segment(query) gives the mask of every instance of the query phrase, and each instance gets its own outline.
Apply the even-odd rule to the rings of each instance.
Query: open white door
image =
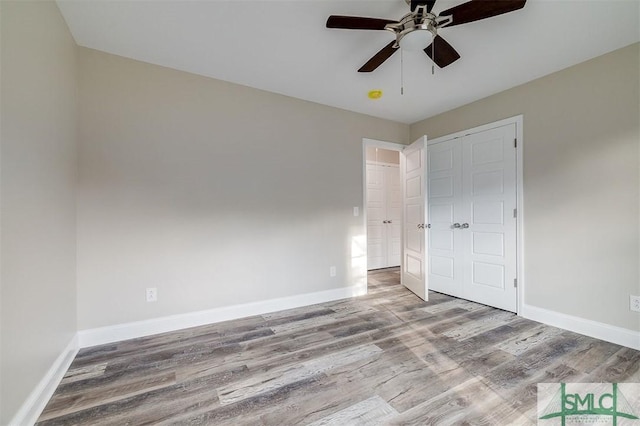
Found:
[[[401,280],[403,285],[424,300],[428,299],[426,237],[426,229],[427,224],[426,211],[427,190],[426,179],[426,157],[427,137],[423,136],[403,150],[400,157],[402,188],[403,216]]]

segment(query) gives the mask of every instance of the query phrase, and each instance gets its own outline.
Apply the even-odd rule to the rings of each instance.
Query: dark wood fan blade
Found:
[[[411,11],[415,10],[417,6],[422,5],[426,5],[427,7],[427,12],[431,11],[434,5],[436,0],[411,0]]]
[[[387,24],[393,23],[397,23],[397,21],[375,18],[333,15],[332,15],[328,19],[326,23],[327,28],[353,29],[366,30],[383,30]]]
[[[517,10],[524,7],[526,0],[472,0],[470,1],[441,12],[439,16],[445,16],[452,15],[453,22],[446,26],[451,26],[463,24],[499,15]]]
[[[437,35],[434,39],[433,43],[423,50],[440,68],[446,67],[460,58],[460,56],[456,50],[445,40],[441,36]]]
[[[395,53],[398,49],[393,47],[395,43],[395,39],[383,48],[377,53],[366,63],[357,71],[360,72],[371,72],[378,68],[379,66]]]

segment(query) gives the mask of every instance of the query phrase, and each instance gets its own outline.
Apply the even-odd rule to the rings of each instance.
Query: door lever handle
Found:
[[[453,225],[453,229],[454,228],[458,229],[462,227],[460,224],[461,223],[454,223]]]
[[[469,228],[469,224],[467,223],[463,223],[461,226],[461,228],[465,229]]]

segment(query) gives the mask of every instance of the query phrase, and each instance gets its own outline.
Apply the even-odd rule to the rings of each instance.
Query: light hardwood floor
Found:
[[[369,295],[360,297],[84,349],[80,351],[40,418],[39,425],[65,424],[110,425],[174,424],[257,425],[346,425],[369,424],[428,425],[469,424],[496,425],[536,424],[537,382],[640,382],[640,352],[523,319],[513,314],[433,292],[425,303],[399,284],[399,270],[395,268],[369,273]]]

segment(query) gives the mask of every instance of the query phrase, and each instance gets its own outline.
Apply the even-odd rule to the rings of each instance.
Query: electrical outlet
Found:
[[[336,275],[336,268],[335,266],[331,266],[329,271],[330,277],[335,277]]]
[[[157,288],[146,288],[146,301],[149,302],[156,302],[157,300]]]
[[[630,310],[633,311],[640,312],[640,296],[638,296],[630,295]]]
[[[353,207],[353,215],[354,217],[358,217],[359,215],[359,207],[355,206],[357,207]]]

